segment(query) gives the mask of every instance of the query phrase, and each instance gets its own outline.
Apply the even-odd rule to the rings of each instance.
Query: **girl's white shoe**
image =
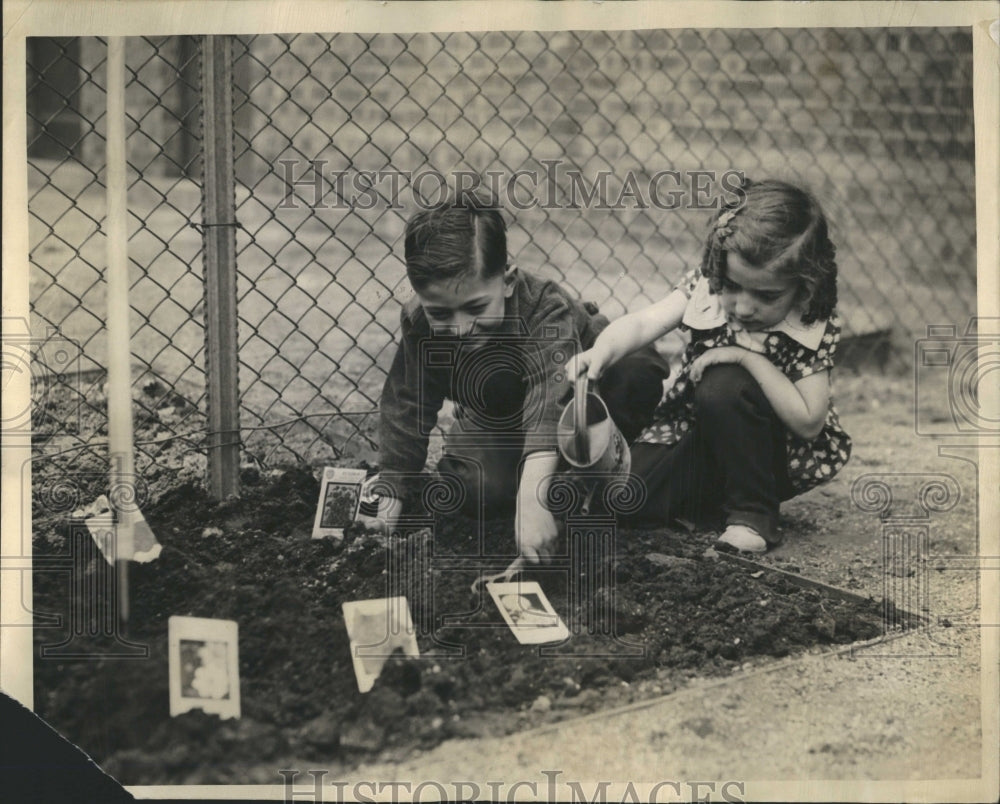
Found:
[[[732,525],[727,527],[723,534],[717,539],[741,551],[755,553],[763,553],[767,551],[767,543],[757,531],[745,525]]]

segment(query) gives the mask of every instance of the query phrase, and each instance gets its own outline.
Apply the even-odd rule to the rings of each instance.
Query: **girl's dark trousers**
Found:
[[[796,495],[787,476],[786,427],[777,417],[756,380],[742,367],[731,364],[719,364],[708,367],[694,390],[695,424],[675,445],[641,443],[632,445],[632,474],[646,485],[645,505],[633,516],[637,523],[664,525],[682,518],[712,529],[736,524],[752,527],[772,546],[781,542],[777,529],[779,503]]]

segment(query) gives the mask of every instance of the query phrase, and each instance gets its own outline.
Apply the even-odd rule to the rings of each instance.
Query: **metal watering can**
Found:
[[[631,466],[631,457],[627,442],[616,426],[605,404],[598,394],[588,390],[588,378],[585,371],[576,378],[574,399],[563,410],[557,428],[557,445],[562,456],[571,468],[571,475],[588,487],[584,504],[581,509],[584,514],[589,513],[590,502],[597,487],[613,477],[627,477]],[[596,476],[588,480],[587,474]]]

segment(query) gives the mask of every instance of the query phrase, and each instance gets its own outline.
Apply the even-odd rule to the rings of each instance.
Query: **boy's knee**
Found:
[[[758,383],[746,369],[734,364],[718,364],[707,367],[694,391],[694,403],[697,411],[703,414],[726,413],[736,408],[750,404],[758,406],[767,403]]]
[[[503,513],[514,505],[517,487],[517,464],[506,456],[486,456],[485,460],[463,455],[446,454],[438,461],[437,470],[440,475],[452,475],[460,486],[463,497],[459,509],[464,515],[475,516],[482,512],[489,514]]]
[[[481,477],[476,464],[460,457],[451,455],[444,455],[439,460],[436,469],[438,474],[450,481],[454,481],[462,498],[459,508],[464,509],[469,505],[471,498],[479,493],[478,489],[481,485]]]

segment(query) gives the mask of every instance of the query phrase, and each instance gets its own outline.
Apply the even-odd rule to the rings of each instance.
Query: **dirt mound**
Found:
[[[309,470],[289,470],[245,487],[243,498],[215,504],[194,484],[166,491],[144,511],[164,550],[156,562],[131,567],[131,642],[148,645],[148,659],[38,657],[38,648],[67,639],[67,629],[36,628],[35,692],[37,712],[125,784],[280,782],[278,777],[250,781],[240,770],[255,764],[311,761],[345,769],[366,761],[399,759],[452,737],[509,733],[537,724],[669,692],[691,677],[724,674],[743,664],[823,644],[846,643],[875,636],[880,630],[877,607],[827,599],[767,573],[761,576],[713,557],[708,538],[666,531],[621,531],[614,535],[613,549],[596,556],[572,548],[611,533],[606,522],[589,524],[590,535],[564,546],[563,560],[524,576],[538,581],[574,635],[564,644],[540,648],[519,645],[487,594],[473,595],[470,587],[484,561],[501,569],[515,554],[512,522],[449,519],[403,538],[384,538],[352,526],[343,541],[309,538],[320,485]],[[173,614],[236,620],[239,625],[242,719],[228,722],[198,711],[168,717],[167,620]],[[420,660],[390,659],[371,693],[358,694],[341,603],[396,594],[407,595],[422,655]],[[67,615],[74,598],[69,573],[35,567],[35,612]],[[96,558],[80,570],[93,582],[109,575],[108,565]],[[39,551],[71,536],[68,521],[45,536]]]

